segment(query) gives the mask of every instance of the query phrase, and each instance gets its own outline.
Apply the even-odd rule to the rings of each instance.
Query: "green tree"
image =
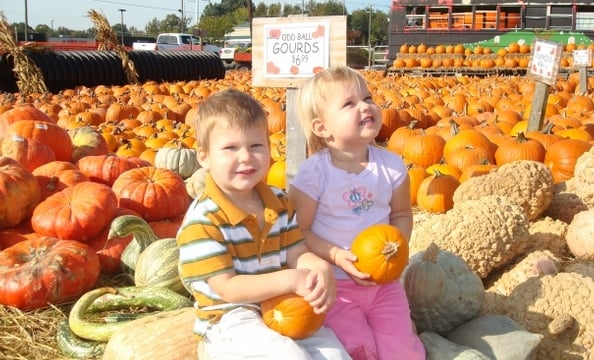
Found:
[[[54,36],[52,32],[52,30],[48,25],[42,24],[38,24],[40,25],[37,25],[33,31],[33,32],[42,34],[46,34],[48,36]]]
[[[145,26],[145,32],[147,35],[151,35],[155,36],[159,33],[160,29],[160,22],[157,18],[153,18],[152,20],[148,22]]]

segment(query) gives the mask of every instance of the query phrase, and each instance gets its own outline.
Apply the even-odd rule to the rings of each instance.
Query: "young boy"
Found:
[[[296,215],[285,194],[278,189],[269,187],[264,181],[269,167],[270,155],[266,113],[255,99],[237,90],[229,89],[212,94],[201,104],[197,114],[198,160],[207,171],[204,193],[191,204],[177,236],[180,253],[180,276],[196,300],[197,316],[194,331],[202,342],[201,346],[212,359],[351,359],[331,330],[323,328],[310,337],[302,340],[293,340],[270,329],[263,323],[258,305],[262,301],[275,296],[292,292],[304,297],[318,314],[327,311],[334,302],[336,287],[332,267],[309,250],[296,223]]]

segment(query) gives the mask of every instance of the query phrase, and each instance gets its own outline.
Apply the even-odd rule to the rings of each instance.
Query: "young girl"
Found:
[[[265,325],[258,308],[258,303],[275,296],[293,292],[304,297],[318,313],[324,313],[332,304],[335,297],[335,281],[331,266],[309,250],[296,223],[295,213],[285,194],[280,190],[269,187],[263,180],[269,168],[270,153],[266,113],[259,102],[247,94],[229,88],[209,96],[200,106],[197,115],[196,128],[199,135],[198,160],[207,171],[204,193],[191,204],[176,238],[179,248],[180,276],[194,297],[197,317],[193,331],[201,341],[201,347],[212,360],[267,359],[324,360],[342,360],[351,358],[331,330],[324,327],[305,339],[296,340],[283,336]],[[199,353],[200,360],[205,357]]]
[[[425,349],[415,332],[405,291],[400,281],[379,285],[368,280],[369,276],[358,271],[352,262],[357,259],[349,250],[353,239],[363,229],[373,224],[388,223],[397,227],[409,239],[412,229],[412,217],[407,170],[401,158],[374,145],[374,140],[382,125],[380,108],[375,103],[363,77],[356,71],[347,67],[334,67],[320,72],[303,83],[297,94],[297,109],[307,140],[311,156],[302,163],[289,188],[289,196],[296,206],[298,223],[312,251],[334,265],[338,291],[335,303],[326,315],[326,325],[332,328],[354,360],[390,360],[401,359],[412,360],[425,358]]]

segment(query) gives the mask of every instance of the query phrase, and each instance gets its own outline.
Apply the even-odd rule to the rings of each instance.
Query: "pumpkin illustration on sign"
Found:
[[[280,70],[280,68],[279,67],[275,65],[273,61],[269,61],[266,65],[267,72],[271,74],[279,74]]]
[[[359,271],[369,274],[371,280],[379,284],[385,284],[398,279],[408,262],[409,252],[408,242],[399,229],[394,226],[387,224],[375,224],[366,228],[357,235],[353,241],[351,251],[357,258],[354,264]]]
[[[280,39],[281,34],[281,30],[279,29],[270,29],[269,32],[269,38],[276,39]]]
[[[313,32],[312,35],[313,38],[323,37],[325,32],[325,29],[323,25],[318,25],[316,31]]]
[[[261,312],[264,323],[270,328],[285,336],[298,340],[303,339],[310,336],[320,329],[323,324],[325,318],[325,314],[316,314],[310,304],[300,296],[294,293],[283,294],[261,302]]]

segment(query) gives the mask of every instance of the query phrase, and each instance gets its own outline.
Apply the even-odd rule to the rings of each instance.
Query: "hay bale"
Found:
[[[133,321],[114,333],[108,342],[102,360],[149,360],[160,359],[177,360],[198,359],[197,350],[198,343],[194,337],[192,331],[196,315],[194,308],[188,307],[180,309],[153,314]]]

